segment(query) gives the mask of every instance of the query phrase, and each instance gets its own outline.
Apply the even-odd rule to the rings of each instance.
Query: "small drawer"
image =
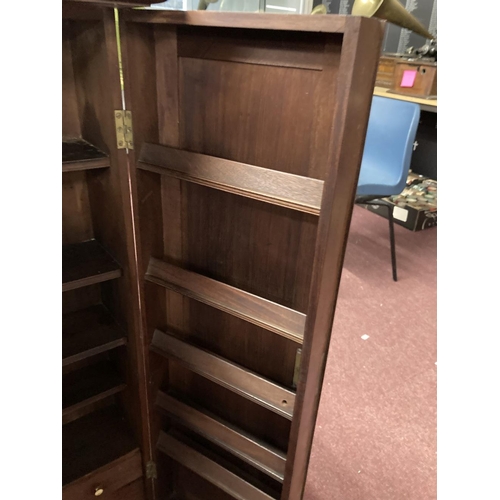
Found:
[[[146,500],[143,482],[142,478],[141,478],[125,486],[114,492],[108,497],[104,500]],[[104,499],[104,495],[100,498]]]
[[[114,461],[64,486],[62,492],[62,500],[94,500],[98,498],[101,500],[109,500],[117,498],[115,495],[121,488],[139,479],[142,475],[142,467],[140,450],[136,449]],[[136,497],[130,497],[135,500]]]

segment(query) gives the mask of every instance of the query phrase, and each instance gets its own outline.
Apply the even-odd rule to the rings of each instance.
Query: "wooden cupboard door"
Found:
[[[123,13],[121,31],[126,103],[134,119],[134,151],[130,152],[130,172],[145,343],[149,347],[148,372],[152,442],[156,444],[157,498],[269,498],[298,499],[302,497],[348,231],[383,32],[380,21],[340,16],[295,16],[193,12],[134,12]],[[294,377],[301,359],[297,388]]]

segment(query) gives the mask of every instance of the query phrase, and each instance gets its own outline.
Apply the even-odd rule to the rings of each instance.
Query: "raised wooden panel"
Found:
[[[198,59],[220,60],[250,64],[284,67],[288,67],[321,71],[323,67],[323,53],[321,42],[323,38],[322,34],[313,35],[309,33],[269,31],[262,32],[256,37],[255,32],[238,29],[227,29],[222,31],[213,28],[202,27],[195,29],[189,27],[188,36],[180,36],[178,51],[179,57]],[[320,43],[316,44],[310,43],[315,36]],[[179,30],[181,34],[187,29],[180,26]]]
[[[316,237],[318,217],[191,183],[183,182],[182,187],[184,209],[182,213],[183,242],[182,267],[186,268],[299,312],[306,313],[311,275],[311,265]],[[196,308],[193,317],[203,313]],[[164,221],[168,229],[172,226]]]
[[[203,59],[179,58],[180,145],[183,149],[303,176],[314,176],[314,169],[311,160],[317,124],[315,112],[320,98],[322,71],[305,71],[301,69],[265,66]],[[292,116],[298,117],[290,128],[282,126]],[[214,95],[222,97],[214,101]]]

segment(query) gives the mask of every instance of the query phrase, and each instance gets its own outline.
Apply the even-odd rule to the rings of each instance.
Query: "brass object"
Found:
[[[207,10],[209,2],[210,3],[215,3],[219,0],[199,0],[199,2],[197,10]]]
[[[117,149],[134,149],[133,144],[133,137],[132,116],[131,111],[125,110],[115,110],[114,112],[116,133],[117,141]]]
[[[94,496],[101,496],[104,492],[103,488],[99,487],[95,488],[94,492]]]
[[[375,17],[386,20],[400,27],[408,29],[429,39],[435,39],[415,17],[406,10],[398,0],[355,0],[352,10],[352,15],[368,17]]]
[[[293,380],[292,384],[293,388],[297,388],[297,386],[299,379],[300,375],[301,355],[302,350],[299,348],[296,353],[295,363],[294,368]]]
[[[322,14],[327,14],[327,10],[325,6],[326,5],[321,4],[317,6],[311,11],[311,15]]]

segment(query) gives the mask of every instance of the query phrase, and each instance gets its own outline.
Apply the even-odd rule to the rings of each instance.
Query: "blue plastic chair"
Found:
[[[392,212],[394,206],[379,198],[400,194],[406,185],[416,133],[420,116],[420,108],[418,104],[395,99],[374,96],[372,102],[356,196],[356,204],[370,204],[387,206],[388,213],[393,279],[397,282],[397,275],[393,217]]]

